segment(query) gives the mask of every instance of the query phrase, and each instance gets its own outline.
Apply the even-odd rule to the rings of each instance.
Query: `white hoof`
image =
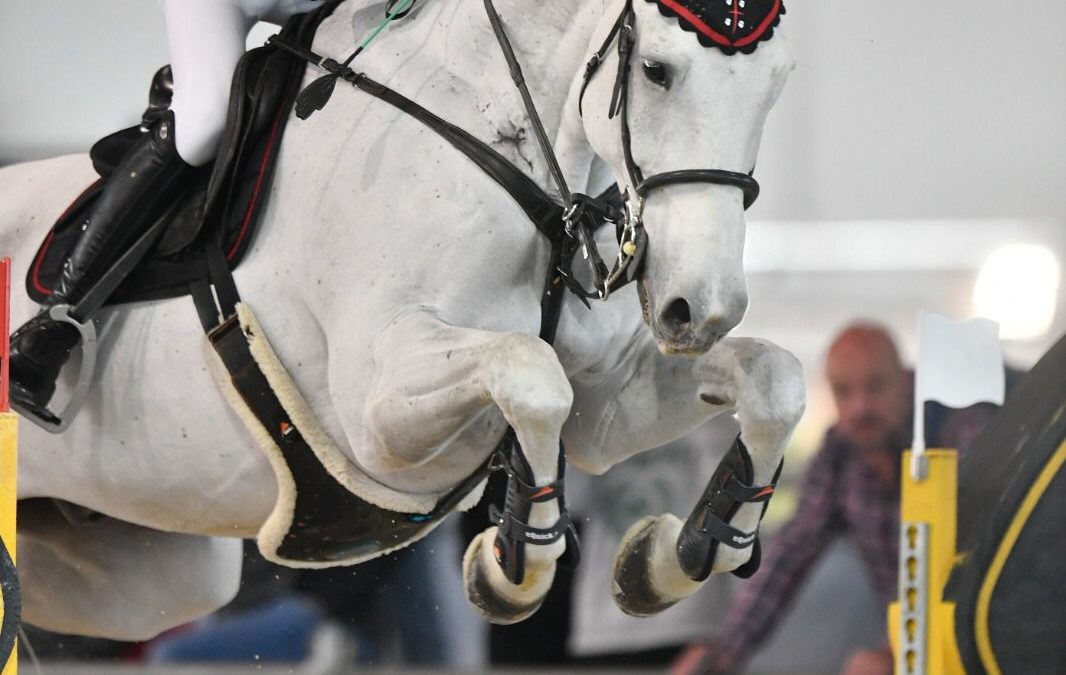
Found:
[[[475,610],[493,624],[507,625],[517,623],[526,619],[538,610],[551,586],[555,571],[555,562],[537,565],[527,561],[523,583],[517,586],[508,580],[493,554],[493,547],[497,529],[494,525],[487,529],[473,539],[467,548],[463,560],[464,585],[468,600]]]
[[[680,568],[675,552],[677,539],[683,523],[670,513],[659,516],[646,516],[629,528],[623,538],[615,557],[613,576],[613,596],[617,605],[623,612],[635,616],[652,616],[668,608],[680,600],[696,592],[703,584],[688,578]]]

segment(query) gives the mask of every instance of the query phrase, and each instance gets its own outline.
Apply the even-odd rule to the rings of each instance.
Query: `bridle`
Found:
[[[749,208],[758,198],[760,187],[751,174],[719,169],[687,169],[662,172],[646,177],[633,156],[628,116],[631,61],[635,44],[635,11],[631,0],[626,0],[622,11],[600,48],[587,63],[578,102],[579,114],[583,114],[583,99],[588,86],[606,57],[613,42],[618,42],[618,68],[607,119],[620,118],[622,149],[629,182],[622,194],[623,208],[620,219],[609,216],[610,210],[586,195],[570,193],[559,169],[557,160],[535,109],[499,16],[490,0],[483,1],[516,85],[521,93],[542,150],[564,203],[568,205],[564,214],[567,233],[578,239],[594,280],[594,292],[582,290],[585,297],[607,298],[611,292],[640,276],[647,245],[647,237],[642,220],[645,203],[651,192],[670,185],[704,183],[737,187],[742,190],[744,209]],[[586,218],[577,217],[591,210],[603,214],[615,224],[619,250],[613,266],[609,271],[601,259],[592,235],[595,225]]]
[[[759,185],[751,174],[719,169],[687,169],[662,172],[646,177],[633,156],[628,116],[631,61],[636,40],[634,0],[627,0],[604,42],[586,65],[578,103],[579,114],[583,114],[583,96],[605,58],[612,44],[617,40],[619,62],[607,119],[620,117],[621,139],[629,183],[620,196],[614,186],[598,198],[569,190],[498,12],[490,0],[483,0],[490,23],[509,67],[511,78],[522,97],[526,111],[562,203],[556,205],[533,181],[488,146],[401,95],[355,71],[349,65],[370,40],[360,45],[342,64],[273,36],[268,42],[328,72],[308,85],[296,100],[296,114],[303,120],[327,103],[339,78],[419,119],[467,155],[515,196],[531,219],[553,242],[551,280],[557,273],[560,281],[585,304],[592,298],[607,299],[611,293],[641,276],[648,240],[642,221],[645,204],[651,192],[669,185],[703,183],[736,187],[742,190],[744,209],[752,206],[759,194]],[[596,231],[608,222],[615,226],[618,251],[611,269],[605,264],[593,237]],[[572,274],[573,256],[579,249],[592,275],[593,290],[586,289]],[[408,13],[416,0],[390,0],[384,25]],[[553,324],[559,295],[551,293],[550,282],[543,305],[553,307],[544,325]],[[558,238],[554,235],[559,222],[552,213],[560,212],[563,226]]]

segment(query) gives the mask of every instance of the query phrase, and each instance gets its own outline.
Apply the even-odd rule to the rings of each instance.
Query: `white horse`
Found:
[[[719,413],[736,414],[759,486],[770,483],[805,402],[800,368],[794,356],[763,340],[723,337],[742,319],[747,303],[742,260],[745,225],[741,190],[728,185],[673,185],[651,194],[643,214],[650,243],[639,297],[634,283],[588,309],[571,296],[565,302],[554,349],[538,338],[541,291],[550,248],[509,196],[461,154],[412,118],[342,83],[328,106],[307,121],[292,120],[286,134],[268,213],[236,280],[278,354],[347,463],[345,470],[375,488],[374,500],[422,512],[484,462],[508,424],[514,428],[538,487],[556,480],[560,438],[573,465],[594,473],[678,437]],[[208,350],[191,301],[180,299],[123,308],[110,336],[94,392],[69,431],[59,436],[22,424],[18,497],[55,497],[109,516],[91,525],[75,526],[38,500],[22,509],[18,544],[25,619],[49,630],[139,640],[219,608],[237,592],[241,537],[254,537],[275,506],[278,490],[271,467],[209,373]],[[763,123],[794,65],[781,30],[751,54],[728,55],[703,46],[650,3],[637,0],[629,117],[633,154],[649,173],[695,166],[748,172],[755,164]],[[367,73],[486,141],[547,187],[549,178],[480,1],[436,0],[390,30],[356,64]],[[593,194],[609,182],[628,185],[618,119],[607,117],[618,60],[613,49],[584,96],[582,118],[577,105],[584,66],[619,17],[623,0],[496,0],[571,187]],[[0,250],[12,256],[20,280],[45,229],[93,176],[87,157],[78,155],[0,169]],[[550,584],[566,541],[527,547],[525,581],[511,584],[492,556],[492,527],[472,542],[465,558],[466,580],[498,596],[478,609],[496,621],[516,621],[535,610]],[[700,586],[681,570],[674,550],[682,522],[668,513],[636,528],[647,555],[647,593],[669,604]],[[353,14],[367,8],[352,0],[324,23],[314,50],[339,57],[351,49]],[[712,571],[734,571],[752,550],[720,547]],[[763,505],[742,505],[729,524],[747,533],[756,529]],[[533,505],[529,524],[548,528],[559,518],[558,504],[550,501]],[[16,286],[11,309],[15,325],[37,311]],[[615,244],[606,227],[601,247]]]

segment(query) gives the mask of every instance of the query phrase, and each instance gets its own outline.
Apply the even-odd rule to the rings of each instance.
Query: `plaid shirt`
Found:
[[[887,603],[896,596],[899,510],[899,459],[894,459],[897,474],[889,485],[879,478],[860,452],[831,429],[809,467],[799,491],[800,501],[795,514],[777,533],[767,547],[762,569],[742,586],[731,607],[725,630],[715,642],[737,655],[748,655],[766,637],[813,567],[813,563],[838,535],[847,535],[857,547],[879,597]]]

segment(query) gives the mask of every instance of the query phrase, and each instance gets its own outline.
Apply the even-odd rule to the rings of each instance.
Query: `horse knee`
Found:
[[[769,341],[756,339],[742,339],[731,345],[739,368],[738,417],[742,424],[746,420],[759,424],[786,427],[790,431],[800,419],[805,409],[806,393],[802,365],[794,355]]]
[[[520,420],[528,424],[544,424],[561,427],[569,414],[573,401],[573,391],[552,347],[538,338],[522,334],[507,334],[501,338],[489,363],[488,373],[488,391],[509,421]]]

